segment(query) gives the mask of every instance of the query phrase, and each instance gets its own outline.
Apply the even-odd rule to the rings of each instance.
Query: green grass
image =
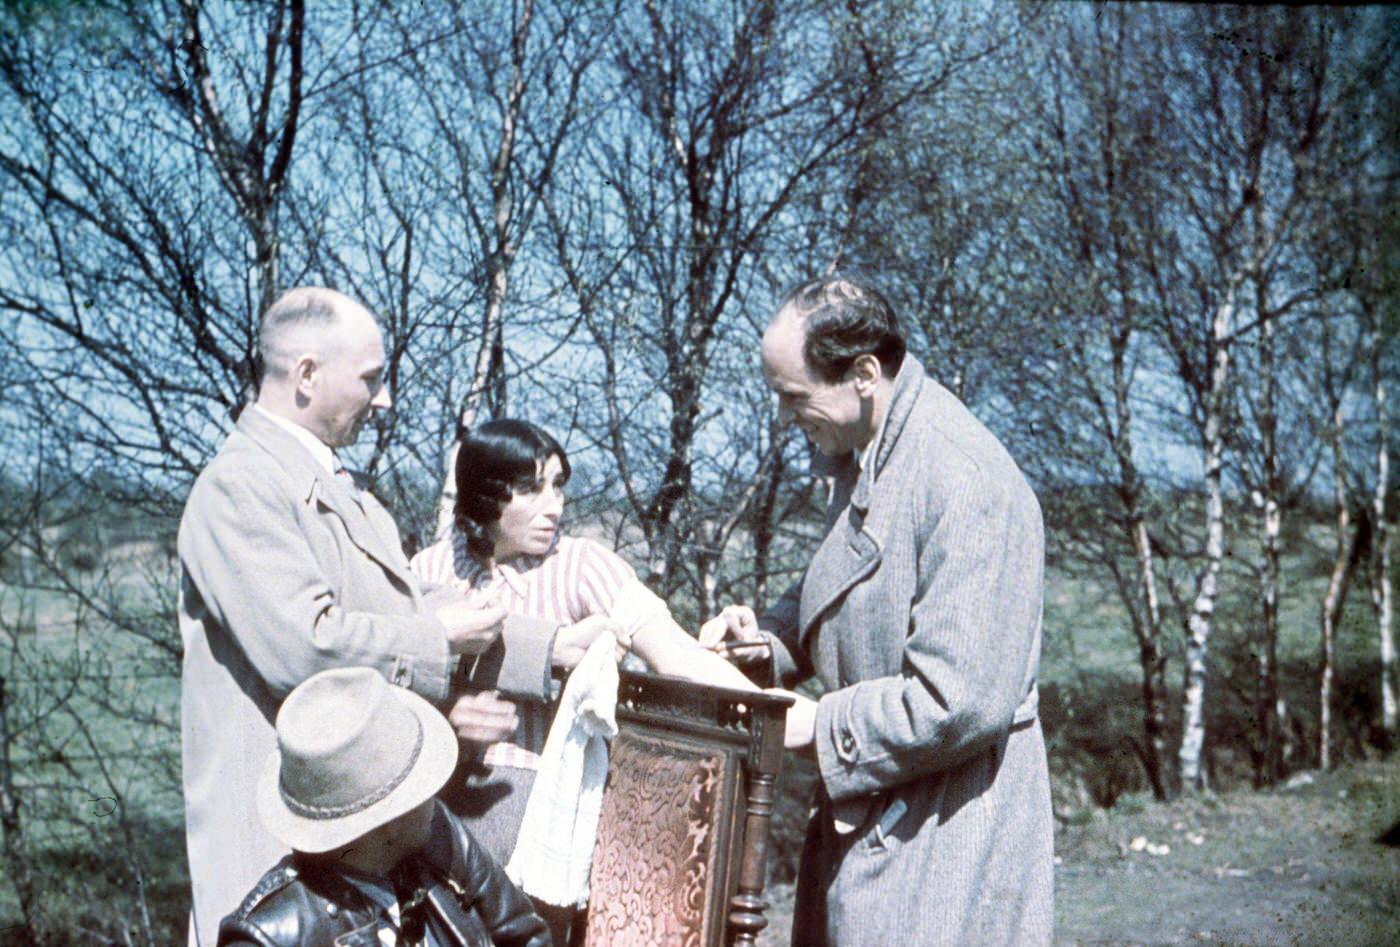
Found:
[[[173,639],[177,633],[168,608],[169,576],[147,577],[142,569],[113,574],[75,574],[89,600],[52,591],[0,587],[0,674],[5,677],[6,721],[13,738],[9,750],[15,787],[21,799],[22,850],[40,897],[39,932],[45,943],[175,943],[183,937],[188,885],[183,848],[183,810],[179,791],[178,676],[172,657],[139,635],[127,633],[107,620],[106,608],[116,609],[144,634],[156,630]],[[0,943],[29,943],[31,935],[21,930],[15,866],[6,864],[0,890]]]
[[[1163,805],[1152,802],[1130,742],[1141,731],[1136,648],[1123,607],[1102,583],[1054,568],[1047,573],[1041,684],[1059,831],[1061,941],[1066,943],[1309,942],[1328,924],[1340,934],[1331,943],[1367,943],[1386,911],[1395,911],[1397,867],[1369,847],[1380,823],[1399,819],[1393,764],[1363,762],[1292,793],[1233,792]],[[156,944],[183,941],[187,897],[178,777],[178,669],[170,656],[57,591],[25,592],[0,584],[0,655],[0,674],[7,676],[10,719],[30,721],[14,750],[19,783],[27,796],[27,850],[41,884],[52,943],[141,942],[143,894]],[[1247,692],[1248,650],[1258,588],[1243,564],[1251,560],[1250,538],[1243,535],[1221,579],[1208,695],[1218,791],[1245,785],[1251,708],[1226,681],[1233,674]],[[1285,551],[1279,643],[1286,697],[1307,742],[1314,739],[1317,608],[1326,585],[1326,530],[1320,526],[1301,531]],[[1366,587],[1357,577],[1339,637],[1338,739],[1344,754],[1355,761],[1372,752],[1367,735],[1375,714],[1376,646]],[[94,595],[173,642],[174,564],[162,557],[151,566],[77,575]],[[773,823],[771,873],[779,897],[794,875],[815,772],[806,761],[788,760]],[[1182,627],[1164,584],[1161,588],[1173,739],[1180,697]],[[42,721],[44,706],[75,672],[83,683],[59,712]],[[72,715],[86,722],[109,764],[105,777],[92,761]],[[9,878],[0,881],[0,931],[19,919]],[[1138,834],[1171,846],[1167,856],[1122,851]],[[111,810],[112,794],[126,807],[128,836]],[[1184,588],[1190,588],[1185,563],[1167,563]],[[14,931],[0,934],[0,944],[22,943]],[[1187,830],[1204,834],[1199,847],[1184,839]]]
[[[1394,943],[1400,917],[1400,850],[1376,840],[1400,822],[1400,759],[1361,763],[1329,774],[1311,774],[1307,785],[1267,792],[1247,790],[1166,804],[1149,803],[1134,811],[1110,810],[1087,822],[1062,827],[1057,836],[1057,942],[1064,944],[1299,944],[1358,945]],[[1138,837],[1169,850],[1159,855],[1132,848]]]

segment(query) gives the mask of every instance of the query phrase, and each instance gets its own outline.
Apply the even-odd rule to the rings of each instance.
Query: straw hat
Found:
[[[278,839],[299,852],[320,853],[336,849],[420,805],[445,784],[454,769],[458,749],[455,733],[441,713],[421,697],[389,683],[372,668],[344,668],[324,671],[310,677],[289,694],[276,717],[278,745],[259,782],[257,803],[265,826]]]

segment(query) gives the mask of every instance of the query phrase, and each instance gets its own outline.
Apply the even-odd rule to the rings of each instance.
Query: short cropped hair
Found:
[[[884,375],[891,377],[897,374],[906,352],[906,343],[902,330],[891,306],[877,290],[843,278],[826,277],[808,281],[790,292],[778,309],[778,313],[788,313],[803,321],[805,330],[803,355],[808,368],[823,382],[830,384],[842,380],[858,357],[868,353],[878,358]]]
[[[292,338],[302,329],[327,330],[337,324],[343,314],[336,304],[345,298],[335,291],[316,287],[301,287],[288,290],[279,296],[264,313],[259,324],[255,379],[259,386],[270,373],[281,377],[293,369],[292,361],[299,353],[292,350]]]
[[[462,437],[455,465],[457,496],[454,509],[455,525],[466,538],[470,550],[481,558],[491,557],[494,547],[488,528],[498,522],[505,505],[509,503],[514,492],[535,489],[540,466],[552,456],[558,456],[565,481],[572,475],[566,452],[553,437],[541,428],[527,421],[506,418],[489,421],[468,432]]]

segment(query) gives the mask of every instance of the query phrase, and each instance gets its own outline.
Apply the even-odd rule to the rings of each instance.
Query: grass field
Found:
[[[1318,945],[1324,947],[1385,947],[1400,939],[1400,757],[1361,763],[1326,774],[1308,773],[1295,777],[1296,786],[1269,792],[1246,790],[1159,805],[1132,798],[1076,824],[1060,824],[1056,839],[1056,945]],[[779,881],[770,888],[770,926],[758,939],[763,947],[786,946],[791,923],[792,883]]]
[[[1364,585],[1353,590],[1339,642],[1338,741],[1350,764],[1289,791],[1253,792],[1248,787],[1250,624],[1256,593],[1244,542],[1223,576],[1210,682],[1213,796],[1164,804],[1151,802],[1130,742],[1139,733],[1136,648],[1120,603],[1099,586],[1053,567],[1048,574],[1041,682],[1058,820],[1058,940],[1063,944],[1196,943],[1394,943],[1400,930],[1397,849],[1372,842],[1400,820],[1400,759],[1368,759],[1378,686],[1374,635]],[[173,641],[173,563],[147,560],[138,574],[84,576],[90,599],[0,585],[0,676],[6,677],[14,781],[24,801],[25,848],[55,943],[180,943],[187,903],[178,771],[178,680],[168,643]],[[1285,562],[1280,649],[1291,741],[1290,770],[1308,770],[1316,731],[1317,606],[1326,579],[1321,565],[1326,532],[1318,529],[1292,543]],[[784,773],[773,832],[773,923],[761,943],[785,943],[793,874],[813,773],[795,760]],[[18,921],[15,878],[0,881],[0,944],[23,944],[11,926]],[[1181,633],[1173,617],[1165,630],[1173,702],[1179,687]],[[103,603],[120,603],[124,629],[104,613]]]

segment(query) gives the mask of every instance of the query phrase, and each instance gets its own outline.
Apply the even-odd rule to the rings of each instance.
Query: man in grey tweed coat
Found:
[[[762,339],[764,379],[777,394],[781,419],[799,426],[829,463],[836,482],[827,514],[828,531],[801,580],[764,616],[733,605],[702,629],[702,641],[765,636],[773,643],[776,671],[785,687],[816,675],[825,689],[818,701],[801,698],[788,716],[788,746],[814,752],[821,777],[800,867],[792,940],[795,945],[1012,945],[1049,943],[1053,919],[1053,831],[1046,754],[1036,707],[1043,573],[1043,525],[1037,499],[999,441],[908,355],[894,312],[877,292],[848,281],[826,278],[803,285],[784,301]]]

